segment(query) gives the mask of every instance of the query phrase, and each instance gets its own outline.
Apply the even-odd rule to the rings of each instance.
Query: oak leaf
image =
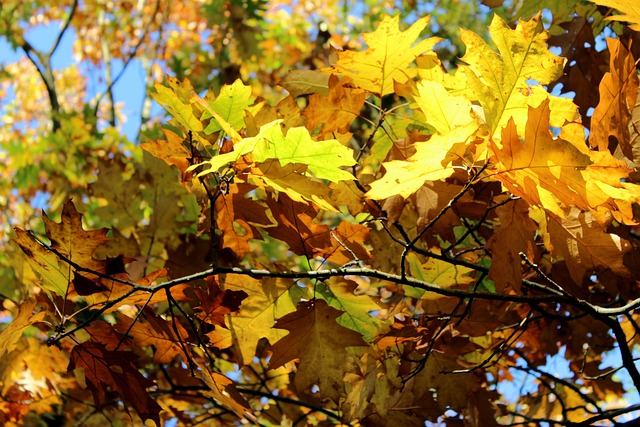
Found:
[[[636,31],[640,31],[640,7],[636,1],[632,0],[589,0],[598,5],[614,8],[621,12],[621,15],[609,16],[605,19],[617,21],[625,21],[630,23],[629,28],[630,28]]]
[[[25,329],[34,324],[44,320],[46,313],[42,311],[35,313],[34,312],[36,305],[35,301],[27,300],[21,304],[17,314],[9,324],[0,333],[0,359],[15,349]]]
[[[43,216],[46,233],[52,247],[75,263],[96,272],[106,273],[107,261],[95,259],[93,255],[97,248],[110,240],[107,236],[108,229],[85,231],[82,226],[82,216],[76,209],[72,201],[68,200],[64,205],[60,223],[53,221],[44,212]],[[69,275],[70,270],[68,265],[55,254],[45,248],[24,230],[16,228],[17,236],[14,240],[26,255],[28,263],[41,278],[40,286],[45,289],[61,296],[65,296],[71,279]]]
[[[337,318],[338,324],[361,334],[363,339],[367,342],[371,342],[378,335],[386,332],[389,328],[390,320],[382,320],[376,317],[376,313],[385,308],[383,304],[378,301],[374,298],[359,291],[357,283],[350,280],[342,279],[332,278],[326,281],[328,287],[329,295],[322,294],[329,305],[344,313]],[[318,294],[323,293],[319,289],[316,290]]]
[[[289,281],[281,279],[264,279],[260,281],[247,277],[227,275],[218,277],[221,290],[245,291],[249,296],[243,300],[240,306],[240,310],[226,316],[226,324],[229,330],[238,355],[238,362],[241,366],[250,363],[255,354],[258,342],[261,338],[265,338],[274,343],[285,335],[283,331],[272,328],[276,318],[281,317],[295,310],[295,305],[289,292],[292,285]],[[226,337],[217,337],[221,339],[226,341]]]
[[[189,355],[185,355],[180,342],[185,342],[188,338],[188,333],[180,323],[176,320],[172,323],[154,314],[152,310],[146,309],[144,316],[145,321],[133,319],[120,313],[118,322],[114,326],[115,330],[132,338],[133,344],[138,347],[153,346],[154,350],[154,355],[153,362],[167,364],[172,362],[176,356],[183,356],[186,361]],[[175,336],[174,325],[179,334],[179,336]]]
[[[441,39],[435,37],[415,42],[429,21],[429,16],[420,18],[406,31],[399,31],[399,16],[391,17],[386,16],[374,32],[362,34],[368,49],[362,52],[348,51],[338,52],[338,61],[330,68],[323,71],[349,77],[353,80],[355,86],[380,96],[386,95],[394,92],[394,81],[403,83],[417,74],[417,70],[408,68],[415,60],[419,56],[430,51]]]
[[[298,303],[296,311],[278,319],[274,328],[288,330],[289,334],[277,341],[272,347],[273,354],[269,362],[269,369],[275,369],[295,359],[299,359],[295,382],[297,387],[301,390],[306,390],[315,383],[320,389],[321,394],[337,403],[345,393],[344,384],[342,378],[349,365],[350,356],[346,350],[347,347],[366,346],[360,334],[339,325],[335,320],[343,313],[331,307],[324,300],[312,300]]]
[[[164,133],[166,140],[157,139],[145,142],[140,145],[142,149],[146,150],[154,156],[164,160],[167,164],[176,166],[182,174],[184,180],[186,171],[190,164],[190,158],[194,156],[190,149],[187,148],[185,139],[169,129],[163,128],[162,131]]]
[[[506,286],[516,287],[520,284],[522,277],[520,253],[524,253],[531,262],[537,262],[538,251],[535,240],[536,225],[528,215],[528,207],[525,202],[518,200],[499,207],[495,210],[501,222],[487,242],[486,247],[491,252],[493,261],[490,268],[488,278],[494,281],[497,292],[503,292]]]
[[[226,408],[231,410],[242,419],[252,420],[255,424],[258,421],[248,403],[236,389],[233,381],[220,373],[214,372],[203,366],[199,366],[200,369],[195,371],[195,375],[203,381],[210,390],[203,394],[213,398],[222,404]]]
[[[229,163],[234,163],[242,156],[250,153],[253,162],[261,163],[271,159],[277,159],[283,167],[289,164],[304,164],[314,176],[320,179],[326,179],[334,182],[353,179],[353,175],[339,168],[343,166],[350,166],[355,164],[351,149],[345,147],[336,140],[313,141],[306,128],[301,127],[291,128],[285,135],[279,125],[280,119],[260,127],[260,132],[256,136],[243,139],[234,145],[234,150],[228,153],[215,156],[212,159],[191,167],[190,170],[203,166],[209,167],[197,175],[201,176],[214,172]]]
[[[531,216],[538,224],[545,246],[553,255],[563,257],[568,268],[571,276],[575,283],[581,284],[585,276],[591,272],[602,270],[610,270],[619,275],[629,277],[631,272],[624,263],[624,254],[632,249],[631,243],[614,234],[606,233],[590,212],[582,212],[574,207],[565,218],[558,218],[539,209],[531,209]]]
[[[631,171],[623,162],[616,160],[609,152],[592,152],[585,146],[583,129],[580,124],[568,124],[562,130],[559,137],[555,137],[549,130],[549,101],[547,100],[535,109],[530,106],[524,141],[517,134],[515,124],[512,119],[502,133],[502,149],[493,141],[491,147],[494,154],[492,161],[496,166],[495,177],[513,194],[521,197],[533,206],[541,206],[560,217],[564,217],[564,210],[571,206],[584,210],[590,210],[603,225],[615,218],[621,222],[634,224],[633,213],[630,205],[640,199],[640,187],[623,181],[628,178]]]
[[[164,107],[185,130],[190,130],[194,132],[202,132],[204,128],[202,123],[195,113],[192,107],[195,91],[187,78],[182,82],[175,78],[170,76],[166,76],[167,87],[160,83],[155,84],[155,91],[150,94],[158,104]]]
[[[488,30],[499,52],[494,51],[479,35],[467,30],[461,29],[461,37],[466,46],[466,52],[461,60],[468,65],[462,67],[469,91],[468,98],[472,100],[477,99],[483,108],[485,120],[492,134],[498,133],[513,118],[519,130],[525,124],[529,105],[537,105],[545,99],[550,98],[552,103],[551,108],[554,112],[552,126],[562,126],[566,120],[571,121],[577,119],[577,108],[570,100],[556,97],[551,97],[541,85],[546,85],[560,77],[562,73],[564,60],[550,52],[546,44],[547,38],[539,15],[528,21],[520,20],[515,29],[511,29],[498,15],[495,15]],[[534,87],[533,82],[539,83]]]
[[[254,239],[262,239],[257,227],[264,228],[271,226],[272,222],[268,215],[266,206],[249,198],[247,193],[254,191],[255,187],[246,184],[232,183],[227,186],[227,191],[218,198],[215,203],[215,212],[216,224],[222,233],[221,246],[233,253],[236,259],[240,260],[249,250],[249,240]]]
[[[221,88],[220,93],[213,101],[213,95],[208,95],[213,92],[211,90],[206,98],[209,102],[210,107],[216,112],[232,127],[237,131],[244,127],[244,112],[253,104],[254,100],[252,93],[251,86],[245,86],[239,78],[232,85],[225,85]],[[204,130],[205,134],[210,134],[218,131],[222,129],[221,125],[213,118]],[[214,117],[213,116],[209,110],[205,110],[199,120],[203,120]]]
[[[309,103],[302,113],[307,120],[306,127],[309,131],[314,131],[321,126],[321,134],[325,134],[331,132],[339,132],[344,133],[348,131],[351,124],[359,115],[367,94],[362,89],[352,89],[347,87],[348,82],[342,81],[336,75],[332,75],[329,80],[329,90],[326,96],[319,94],[314,94],[309,97]]]
[[[239,310],[241,302],[249,295],[244,291],[239,291],[227,289],[222,291],[214,280],[207,280],[208,285],[207,289],[196,288],[194,289],[199,301],[198,311],[195,315],[201,320],[210,324],[226,328],[225,321],[225,316]]]
[[[331,248],[327,248],[327,252],[325,256],[326,261],[341,265],[351,262],[358,261],[368,261],[374,257],[365,246],[364,243],[368,237],[370,229],[360,224],[356,224],[343,220],[335,229],[331,231]]]
[[[132,352],[120,351],[108,351],[103,344],[89,342],[76,345],[71,352],[68,370],[70,372],[78,368],[82,368],[89,388],[96,404],[99,408],[108,402],[107,389],[119,395],[127,405],[132,407],[143,420],[152,419],[159,427],[160,423],[159,414],[162,408],[148,393],[146,389],[155,385],[153,381],[143,376],[133,364],[135,357]]]
[[[317,94],[326,96],[329,92],[329,82],[330,76],[318,70],[292,70],[287,75],[279,84],[283,87],[295,98],[302,95]]]
[[[434,258],[429,258],[423,263],[415,253],[411,252],[406,259],[411,275],[418,280],[436,285],[442,288],[448,288],[454,286],[473,283],[475,279],[468,274],[474,271],[464,266],[458,266],[442,260]],[[406,296],[419,299],[437,299],[442,297],[440,295],[415,287],[404,285],[404,292]]]
[[[269,159],[253,168],[248,178],[248,182],[262,188],[268,188],[283,194],[287,194],[292,200],[306,204],[306,203],[311,202],[319,208],[328,211],[337,212],[338,208],[331,201],[329,195],[332,187],[318,180],[305,176],[307,170],[307,166],[302,164],[295,164],[291,163],[285,166],[281,166],[280,162],[276,159]]]
[[[440,180],[449,177],[454,171],[452,162],[459,159],[464,155],[466,148],[473,138],[478,127],[473,121],[465,125],[457,127],[444,135],[433,135],[428,141],[415,143],[416,152],[407,161],[395,160],[383,163],[386,173],[378,180],[371,183],[371,189],[365,194],[369,199],[384,199],[395,195],[399,195],[405,198],[414,193],[427,182]]]
[[[312,258],[318,255],[324,255],[327,247],[331,247],[330,228],[324,224],[313,223],[318,214],[319,210],[309,203],[302,203],[294,201],[285,193],[280,193],[277,200],[271,196],[266,201],[278,226],[269,228],[265,230],[270,236],[285,242],[293,253],[306,256]]]
[[[629,121],[638,96],[638,89],[639,81],[635,61],[632,55],[619,40],[608,38],[607,44],[610,55],[610,71],[604,75],[599,85],[600,101],[593,112],[590,131],[589,140],[591,147],[596,147],[601,151],[609,150],[610,144],[610,137],[614,137],[621,150],[627,157],[633,158],[632,149],[630,144]]]

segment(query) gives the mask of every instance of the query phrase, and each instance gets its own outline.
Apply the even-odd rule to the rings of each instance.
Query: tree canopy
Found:
[[[440,1],[140,0],[136,2],[5,0],[0,4],[0,37],[20,59],[0,67],[0,247],[0,424],[8,426],[362,425],[375,426],[621,425],[640,413],[640,317],[640,179],[639,12],[633,0]],[[126,104],[124,75],[137,66],[143,96],[140,108]],[[69,64],[54,67],[64,41],[72,40]],[[44,27],[53,35],[44,49],[32,34]]]

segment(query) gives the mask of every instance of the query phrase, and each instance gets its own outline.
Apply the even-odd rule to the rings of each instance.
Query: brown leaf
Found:
[[[100,343],[87,342],[75,346],[71,352],[68,370],[70,372],[77,368],[82,368],[89,388],[98,407],[100,407],[108,402],[107,393],[109,389],[120,396],[126,404],[132,407],[143,420],[152,419],[159,427],[160,423],[159,413],[162,409],[158,403],[147,393],[146,389],[155,385],[153,381],[143,376],[133,364],[136,357],[133,353],[122,351],[109,351]]]
[[[47,235],[51,242],[51,247],[58,250],[76,263],[93,271],[104,272],[106,267],[105,261],[96,260],[93,256],[94,251],[110,239],[107,237],[108,229],[104,228],[99,230],[85,231],[82,226],[82,215],[77,211],[73,203],[70,199],[64,205],[61,217],[61,222],[57,223],[52,220],[44,213],[43,218]]]
[[[496,208],[496,212],[500,220],[500,224],[487,242],[486,248],[491,251],[493,260],[489,273],[489,279],[493,280],[496,287],[496,292],[503,292],[506,286],[513,287],[520,285],[522,278],[522,274],[520,266],[521,262],[519,252],[525,253],[531,262],[537,262],[538,251],[534,237],[537,227],[528,214],[528,205],[521,199]]]
[[[136,321],[131,318],[121,314],[118,321],[114,326],[117,331],[122,333],[126,333],[132,338],[135,345],[140,347],[151,346],[155,347],[154,362],[167,364],[172,362],[176,356],[180,355],[186,360],[180,341],[185,342],[188,337],[188,333],[180,323],[176,321],[175,326],[179,333],[179,338],[175,334],[172,323],[154,314],[152,310],[147,309],[144,316],[145,322],[140,319]]]
[[[247,193],[255,190],[253,186],[241,184],[231,184],[228,188],[228,192],[216,200],[216,223],[222,234],[221,247],[232,252],[236,260],[241,260],[245,253],[249,251],[249,239],[261,239],[261,235],[256,226],[267,227],[272,224],[266,212],[267,207],[246,197]]]
[[[300,390],[306,390],[313,384],[318,385],[323,396],[330,398],[337,403],[345,393],[344,384],[342,378],[349,365],[349,356],[346,350],[347,347],[367,345],[360,334],[339,325],[335,320],[343,313],[331,307],[323,300],[312,300],[298,303],[297,310],[277,320],[274,328],[285,329],[291,332],[272,346],[273,355],[269,363],[269,369],[275,369],[295,359],[300,359],[295,379],[296,385]]]
[[[197,307],[200,311],[196,314],[198,318],[210,324],[226,328],[225,321],[225,316],[231,313],[238,311],[241,303],[248,295],[245,291],[241,290],[238,291],[226,289],[227,290],[221,290],[217,283],[212,280],[207,280],[208,284],[207,290],[199,288],[194,289],[201,305]]]
[[[318,213],[318,208],[309,203],[294,202],[289,196],[284,193],[280,193],[277,200],[271,196],[267,200],[267,204],[279,226],[264,230],[271,236],[288,244],[292,252],[299,255],[303,255],[312,258],[318,254],[324,253],[325,248],[331,246],[330,237],[329,233],[330,229],[327,225],[321,224],[317,224],[313,222]]]
[[[372,259],[373,257],[364,244],[368,237],[370,229],[368,227],[358,224],[354,224],[343,220],[331,233],[332,248],[327,248],[326,260],[339,265],[343,265],[349,262],[358,260],[365,261]]]
[[[85,330],[89,333],[93,341],[103,344],[107,350],[115,350],[120,345],[130,345],[132,341],[130,337],[128,337],[123,340],[124,335],[116,330],[112,325],[104,321],[95,321],[88,326]]]
[[[617,235],[606,233],[597,222],[592,214],[588,212],[582,212],[574,208],[570,212],[565,219],[560,219],[550,214],[546,214],[539,210],[532,211],[532,218],[539,224],[545,245],[554,255],[563,257],[567,265],[572,279],[578,284],[582,283],[584,276],[598,270],[610,270],[617,274],[624,276],[629,276],[630,272],[624,264],[624,254],[632,249],[631,244]]]
[[[199,366],[200,369],[195,371],[196,376],[202,380],[207,385],[211,391],[203,393],[213,398],[227,408],[231,410],[242,419],[244,419],[256,422],[256,419],[251,408],[246,400],[237,390],[233,381],[220,373],[213,372],[203,366]]]
[[[86,296],[101,292],[107,289],[97,280],[92,280],[81,274],[76,271],[74,273],[74,277],[72,281],[74,288],[78,295],[82,296]]]

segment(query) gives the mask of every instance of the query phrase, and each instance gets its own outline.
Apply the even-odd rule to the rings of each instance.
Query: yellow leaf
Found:
[[[394,92],[394,80],[402,84],[417,74],[416,69],[408,69],[417,57],[431,50],[441,39],[435,37],[422,40],[416,44],[416,40],[429,21],[429,17],[424,17],[416,21],[410,28],[403,32],[399,30],[399,16],[392,18],[386,16],[374,32],[362,34],[368,49],[362,52],[348,51],[338,52],[338,60],[331,68],[322,70],[326,72],[351,77],[355,86],[381,96]]]
[[[249,364],[255,353],[259,338],[266,338],[273,344],[286,334],[281,330],[272,328],[276,318],[281,317],[295,310],[295,306],[289,294],[290,282],[280,279],[262,279],[261,281],[247,277],[228,275],[230,276],[220,276],[220,289],[243,290],[249,295],[242,301],[239,312],[226,316],[226,322],[232,336],[233,342],[236,346],[240,365]]]
[[[559,78],[562,74],[564,60],[550,52],[547,47],[547,35],[538,16],[529,21],[519,21],[517,27],[513,30],[496,14],[489,28],[492,40],[498,48],[498,52],[493,51],[479,35],[467,30],[461,30],[462,39],[467,48],[462,61],[469,65],[462,67],[466,78],[470,97],[478,100],[483,108],[487,124],[492,134],[500,131],[513,116],[519,131],[526,121],[528,105],[537,105],[544,99],[550,96],[542,86]],[[577,108],[570,100],[554,97],[554,105],[559,111],[554,113],[552,125],[560,127],[566,120],[571,121],[577,119]]]
[[[22,336],[23,331],[32,324],[43,321],[45,316],[45,311],[33,314],[36,304],[34,301],[26,301],[21,305],[17,315],[13,320],[0,334],[0,358],[4,358],[4,356],[15,349],[19,340]]]
[[[372,183],[370,191],[365,195],[372,199],[384,199],[397,194],[405,198],[417,191],[426,181],[435,181],[449,177],[453,172],[452,161],[456,160],[463,154],[468,142],[473,136],[478,127],[475,122],[470,122],[464,126],[458,127],[444,135],[433,135],[429,141],[415,143],[416,153],[406,161],[396,160],[383,163],[386,173],[382,178]]]
[[[416,97],[416,101],[421,109],[425,114],[427,122],[431,125],[441,134],[446,134],[456,127],[465,125],[472,121],[471,110],[471,102],[467,99],[461,96],[456,96],[450,95],[442,84],[433,81],[423,80],[418,86],[419,96]]]
[[[616,9],[622,13],[621,15],[616,15],[607,17],[608,20],[625,21],[630,23],[629,28],[630,28],[636,31],[640,31],[640,4],[635,0],[590,0],[596,4],[602,6],[610,7]]]
[[[303,165],[290,163],[282,167],[277,159],[268,159],[267,161],[258,165],[249,176],[248,182],[261,187],[269,187],[280,192],[286,193],[292,200],[300,202],[312,202],[320,208],[329,211],[337,212],[339,210],[331,204],[329,197],[329,191],[330,187],[325,184],[304,175],[307,169],[306,165]]]
[[[448,288],[456,285],[473,283],[474,279],[467,274],[473,271],[468,268],[454,265],[445,261],[430,258],[423,264],[415,253],[409,253],[407,257],[407,263],[412,276],[417,279],[428,283],[432,283],[443,288]],[[441,296],[425,290],[405,285],[404,287],[405,295],[413,298],[422,299],[434,299],[441,298]]]
[[[250,420],[256,423],[256,418],[251,408],[246,400],[237,390],[233,381],[220,373],[213,372],[206,367],[198,365],[199,369],[195,371],[195,375],[199,378],[208,386],[210,390],[203,393],[213,398],[225,407],[231,410],[242,419]]]

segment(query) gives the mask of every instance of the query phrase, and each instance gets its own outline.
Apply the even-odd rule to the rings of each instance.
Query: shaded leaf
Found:
[[[146,389],[155,385],[154,382],[144,377],[133,364],[135,357],[131,352],[119,351],[108,351],[103,344],[87,342],[74,346],[71,352],[68,370],[70,372],[78,368],[82,368],[89,388],[98,407],[108,403],[107,389],[109,389],[120,396],[127,405],[132,407],[143,420],[151,419],[160,426],[160,418],[159,414],[162,408],[148,393]]]
[[[278,319],[274,328],[289,330],[289,334],[275,343],[272,347],[273,354],[269,362],[269,369],[275,369],[295,359],[300,359],[298,366],[295,382],[300,389],[305,390],[314,384],[318,385],[323,396],[330,398],[336,403],[345,392],[342,377],[349,364],[349,356],[346,350],[347,347],[366,345],[360,334],[339,325],[335,320],[343,313],[331,307],[323,300],[313,300],[298,303],[296,311]]]

